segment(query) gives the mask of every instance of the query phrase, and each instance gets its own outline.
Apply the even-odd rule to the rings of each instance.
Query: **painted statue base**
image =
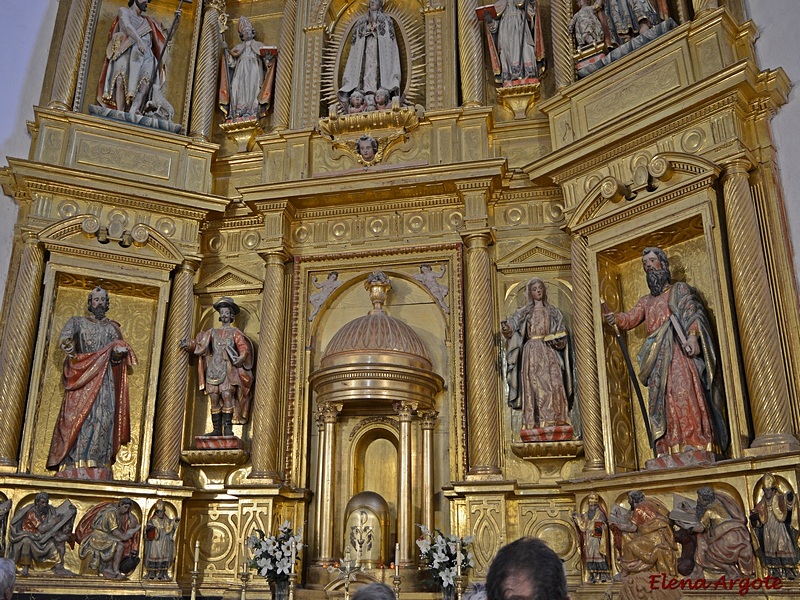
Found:
[[[706,450],[690,450],[683,452],[674,454],[670,454],[656,458],[647,460],[645,464],[647,470],[652,470],[669,469],[693,466],[712,465],[716,462],[714,453]]]
[[[182,125],[151,115],[137,115],[97,105],[89,105],[89,114],[113,120],[146,127],[177,134],[182,133]]]
[[[674,20],[668,18],[650,29],[646,32],[635,37],[619,47],[615,48],[600,60],[595,61],[580,68],[576,66],[577,76],[579,79],[587,76],[605,66],[631,53],[675,28],[677,25]]]
[[[73,466],[71,467],[66,467],[55,474],[56,478],[74,479],[96,481],[114,481],[112,469],[107,467],[81,467]]]
[[[195,447],[199,450],[240,450],[244,448],[244,444],[242,440],[236,436],[215,436],[204,435],[200,436],[195,436]]]
[[[560,425],[529,429],[522,429],[520,432],[521,439],[525,442],[556,442],[573,440],[574,433],[572,425]]]

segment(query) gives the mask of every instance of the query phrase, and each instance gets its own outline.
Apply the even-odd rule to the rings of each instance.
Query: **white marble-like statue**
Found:
[[[349,113],[349,96],[356,90],[361,90],[367,99],[367,103],[371,104],[377,91],[381,88],[387,89],[391,98],[401,94],[401,60],[393,18],[383,13],[383,0],[370,0],[367,14],[358,19],[352,29],[350,47],[338,94],[343,112]]]

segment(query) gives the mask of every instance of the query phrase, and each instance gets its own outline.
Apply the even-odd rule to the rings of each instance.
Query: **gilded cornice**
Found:
[[[288,200],[296,209],[313,208],[321,206],[337,206],[345,204],[361,205],[373,203],[377,200],[391,199],[395,200],[432,195],[453,194],[457,192],[456,184],[477,180],[490,179],[494,187],[499,187],[506,172],[506,160],[501,158],[482,161],[417,167],[413,169],[397,169],[375,170],[368,173],[362,172],[344,176],[338,175],[245,187],[239,189],[246,204],[259,213],[270,209],[270,202],[279,199]]]
[[[41,192],[110,205],[123,206],[198,221],[204,219],[209,212],[224,212],[229,202],[226,198],[204,194],[200,194],[126,180],[123,184],[116,178],[19,159],[9,158],[9,168],[15,180],[16,187],[31,189]],[[118,192],[123,188],[127,193],[123,195]]]

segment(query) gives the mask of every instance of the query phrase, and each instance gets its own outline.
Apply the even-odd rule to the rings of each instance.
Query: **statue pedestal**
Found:
[[[502,107],[513,114],[515,120],[524,119],[533,110],[540,95],[540,84],[538,80],[533,79],[529,79],[527,83],[502,87],[497,89],[497,97]]]
[[[550,426],[541,428],[523,429],[520,432],[521,439],[525,442],[556,442],[573,440],[573,427],[570,425],[564,425],[562,426]]]
[[[244,444],[242,440],[235,436],[214,436],[205,435],[201,436],[195,436],[195,445],[198,450],[240,450],[244,449]]]
[[[260,123],[259,119],[255,118],[236,121],[226,121],[220,124],[220,128],[226,133],[227,137],[237,143],[238,152],[247,152],[253,150],[255,143],[255,137],[265,132]]]
[[[680,453],[671,454],[656,458],[647,460],[645,464],[647,470],[670,469],[690,466],[711,465],[715,464],[715,453],[704,450],[691,450]]]

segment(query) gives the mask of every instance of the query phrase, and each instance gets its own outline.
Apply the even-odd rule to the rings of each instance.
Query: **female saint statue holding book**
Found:
[[[553,439],[553,433],[558,431],[558,439],[571,439],[572,433],[569,418],[568,397],[571,391],[571,373],[568,348],[568,336],[565,326],[563,313],[548,302],[545,284],[540,278],[533,278],[526,284],[526,293],[530,302],[501,323],[501,332],[507,340],[507,372],[506,377],[509,387],[508,404],[514,408],[522,408],[522,438],[526,441],[542,441]],[[545,430],[550,430],[544,438]]]

